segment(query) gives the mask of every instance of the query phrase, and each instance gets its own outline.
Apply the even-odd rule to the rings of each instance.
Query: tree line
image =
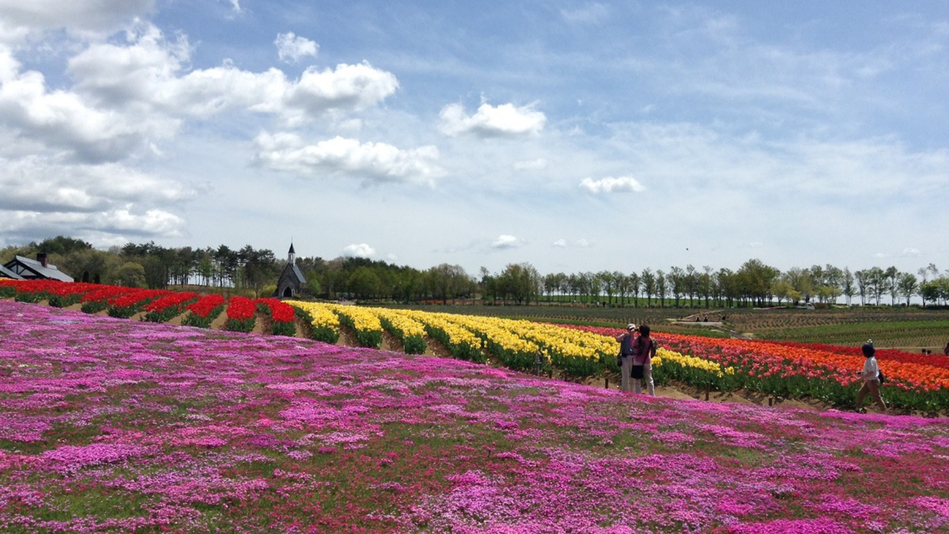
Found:
[[[468,274],[462,266],[444,264],[424,270],[363,258],[335,258],[305,257],[296,260],[307,281],[305,295],[326,299],[350,298],[365,301],[391,301],[407,303],[479,300],[487,304],[528,304],[547,303],[619,306],[666,306],[699,308],[778,305],[809,303],[833,304],[843,299],[846,304],[907,305],[918,295],[924,304],[945,305],[949,297],[949,271],[941,274],[932,263],[912,273],[877,267],[854,271],[830,265],[790,269],[784,272],[757,259],[747,260],[738,270],[673,266],[669,270],[645,268],[638,272],[610,271],[542,274],[529,263],[508,264],[499,274],[482,267],[477,277]],[[79,281],[136,287],[165,288],[172,286],[191,286],[269,296],[275,289],[276,281],[286,262],[267,249],[244,248],[232,249],[225,245],[197,249],[190,247],[166,248],[152,242],[100,250],[79,239],[60,236],[22,246],[9,246],[0,251],[0,262],[6,263],[17,254],[33,258],[41,251],[63,271]]]

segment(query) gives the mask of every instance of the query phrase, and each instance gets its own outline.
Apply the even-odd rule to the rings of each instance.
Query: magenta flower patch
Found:
[[[256,335],[125,320],[0,299],[0,533],[220,532],[369,533],[758,533],[941,532],[949,528],[949,420],[746,406],[651,398],[532,376],[464,361],[344,347],[282,336]]]

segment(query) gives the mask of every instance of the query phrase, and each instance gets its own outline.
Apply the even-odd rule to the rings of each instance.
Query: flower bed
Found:
[[[99,288],[91,291],[83,295],[80,302],[82,303],[81,310],[86,313],[96,313],[107,309],[110,305],[110,301],[135,290],[131,288],[116,286],[100,286]]]
[[[274,298],[262,298],[255,301],[259,310],[266,314],[270,317],[272,324],[272,334],[277,335],[292,336],[296,335],[295,315],[294,308],[289,305]]]
[[[177,292],[157,299],[147,304],[143,310],[145,313],[142,320],[153,322],[166,322],[175,317],[181,314],[185,307],[198,300],[198,294],[194,292]]]
[[[363,347],[374,348],[381,348],[382,340],[382,326],[378,318],[371,312],[365,309],[354,306],[343,306],[339,305],[325,304],[330,310],[338,316],[341,323],[354,330],[358,344]]]
[[[212,294],[203,297],[186,307],[187,313],[182,321],[182,325],[208,328],[213,321],[223,312],[225,305],[225,299],[222,295]]]
[[[798,397],[807,396],[825,400],[841,406],[851,404],[861,383],[857,374],[863,368],[864,356],[854,354],[843,354],[812,348],[806,345],[788,346],[783,344],[733,339],[716,339],[666,334],[662,337],[670,347],[676,347],[680,351],[736,368],[736,387],[758,391],[778,396]],[[884,397],[890,405],[897,408],[935,412],[949,408],[949,369],[937,366],[880,357],[879,366],[888,379],[883,388]]]
[[[468,330],[448,320],[448,314],[430,313],[415,311],[401,311],[407,316],[422,324],[427,334],[447,348],[454,358],[481,363],[486,363],[486,356],[481,349],[482,343],[481,339]]]
[[[864,359],[858,347],[845,347],[693,336],[657,333],[652,336],[661,347],[711,363],[719,367],[723,374],[700,375],[702,380],[682,379],[693,385],[714,390],[746,389],[781,397],[813,397],[840,406],[852,406],[860,381],[856,373],[862,369]],[[935,413],[949,409],[949,372],[940,356],[927,356],[883,349],[878,352],[879,366],[888,379],[882,391],[888,404],[895,408]],[[564,325],[565,327],[608,336],[622,333],[623,329]],[[662,379],[664,371],[658,368],[654,375],[658,380]],[[731,368],[733,373],[725,373],[726,368]]]
[[[383,328],[402,342],[404,352],[408,354],[420,354],[424,353],[427,347],[425,340],[425,328],[417,321],[397,310],[391,310],[380,308],[370,308],[369,310],[378,317]]]
[[[233,296],[228,301],[226,310],[227,318],[223,329],[227,330],[241,332],[248,332],[252,331],[256,323],[256,306],[252,300],[248,298],[239,296]]]
[[[325,306],[320,304],[300,301],[289,300],[285,302],[292,306],[301,314],[303,318],[310,326],[310,337],[316,340],[333,344],[337,343],[340,334],[339,327],[340,325],[338,316],[331,311]]]
[[[662,399],[534,377],[465,362],[341,347],[278,336],[246,336],[106,318],[6,300],[0,302],[0,408],[0,524],[10,533],[239,532],[622,533],[779,533],[946,532],[949,528],[949,420]]]
[[[169,291],[165,290],[143,289],[133,289],[121,295],[109,300],[108,315],[117,318],[129,318],[141,311],[149,303],[161,297],[173,294]]]

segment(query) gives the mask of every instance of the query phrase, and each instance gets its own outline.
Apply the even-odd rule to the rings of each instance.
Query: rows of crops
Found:
[[[249,332],[256,328],[258,315],[265,317],[270,324],[272,334],[292,336],[296,334],[295,310],[279,300],[271,298],[251,299],[239,296],[228,299],[216,294],[201,296],[193,292],[180,292],[83,283],[66,283],[50,280],[0,280],[0,298],[13,298],[20,302],[46,302],[51,306],[61,308],[78,305],[83,312],[90,313],[106,312],[110,316],[118,318],[129,318],[139,315],[143,321],[166,322],[177,316],[182,316],[181,324],[208,328],[222,313],[226,316],[223,326],[225,330]]]
[[[314,339],[335,343],[343,326],[351,330],[360,346],[380,348],[384,331],[397,338],[408,353],[423,353],[429,339],[440,341],[455,358],[484,363],[490,360],[515,370],[553,374],[574,380],[617,372],[615,335],[622,330],[613,328],[542,323],[494,317],[310,303],[234,297],[225,303],[221,297],[83,284],[63,284],[56,282],[0,282],[0,295],[28,302],[46,301],[55,306],[81,303],[83,310],[91,313],[105,310],[117,317],[130,317],[138,313],[145,320],[164,321],[174,312],[187,314],[182,323],[207,327],[210,315],[227,312],[226,329],[249,332],[258,313],[269,317],[275,334],[295,335],[294,317],[304,318]],[[653,375],[658,383],[675,380],[712,390],[750,390],[781,396],[818,398],[840,405],[850,405],[859,384],[856,373],[862,366],[862,356],[825,346],[722,339],[657,332],[656,338],[661,347]],[[936,413],[949,408],[949,360],[941,355],[926,356],[890,350],[880,356],[880,366],[889,379],[885,388],[885,395],[893,407]]]
[[[727,391],[743,389],[784,397],[813,397],[844,406],[852,403],[859,381],[856,372],[862,368],[864,358],[853,348],[714,338],[658,332],[655,337],[661,347],[654,365],[654,377],[660,383],[674,380],[709,389]],[[372,336],[357,331],[359,339],[381,339],[382,322],[371,317],[401,315],[414,322],[430,336],[442,340],[457,357],[481,361],[490,355],[509,368],[528,371],[556,370],[568,377],[578,378],[617,372],[615,357],[617,345],[613,337],[623,331],[618,328],[544,324],[529,321],[477,316],[312,304],[305,304],[308,310],[324,308],[342,317],[349,315],[365,316],[360,328],[378,329],[380,335]],[[936,413],[949,408],[949,359],[941,355],[923,355],[888,349],[879,354],[880,365],[888,379],[885,391],[889,403],[895,407]],[[324,319],[317,326],[327,328]],[[389,330],[393,335],[400,336],[397,330]]]

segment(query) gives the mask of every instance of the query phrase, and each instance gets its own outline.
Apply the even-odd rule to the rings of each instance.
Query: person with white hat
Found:
[[[620,387],[621,391],[626,392],[631,392],[631,385],[630,378],[634,349],[635,338],[634,335],[637,330],[636,324],[631,323],[627,325],[626,332],[618,335],[614,338],[620,343],[620,372],[621,376]]]

